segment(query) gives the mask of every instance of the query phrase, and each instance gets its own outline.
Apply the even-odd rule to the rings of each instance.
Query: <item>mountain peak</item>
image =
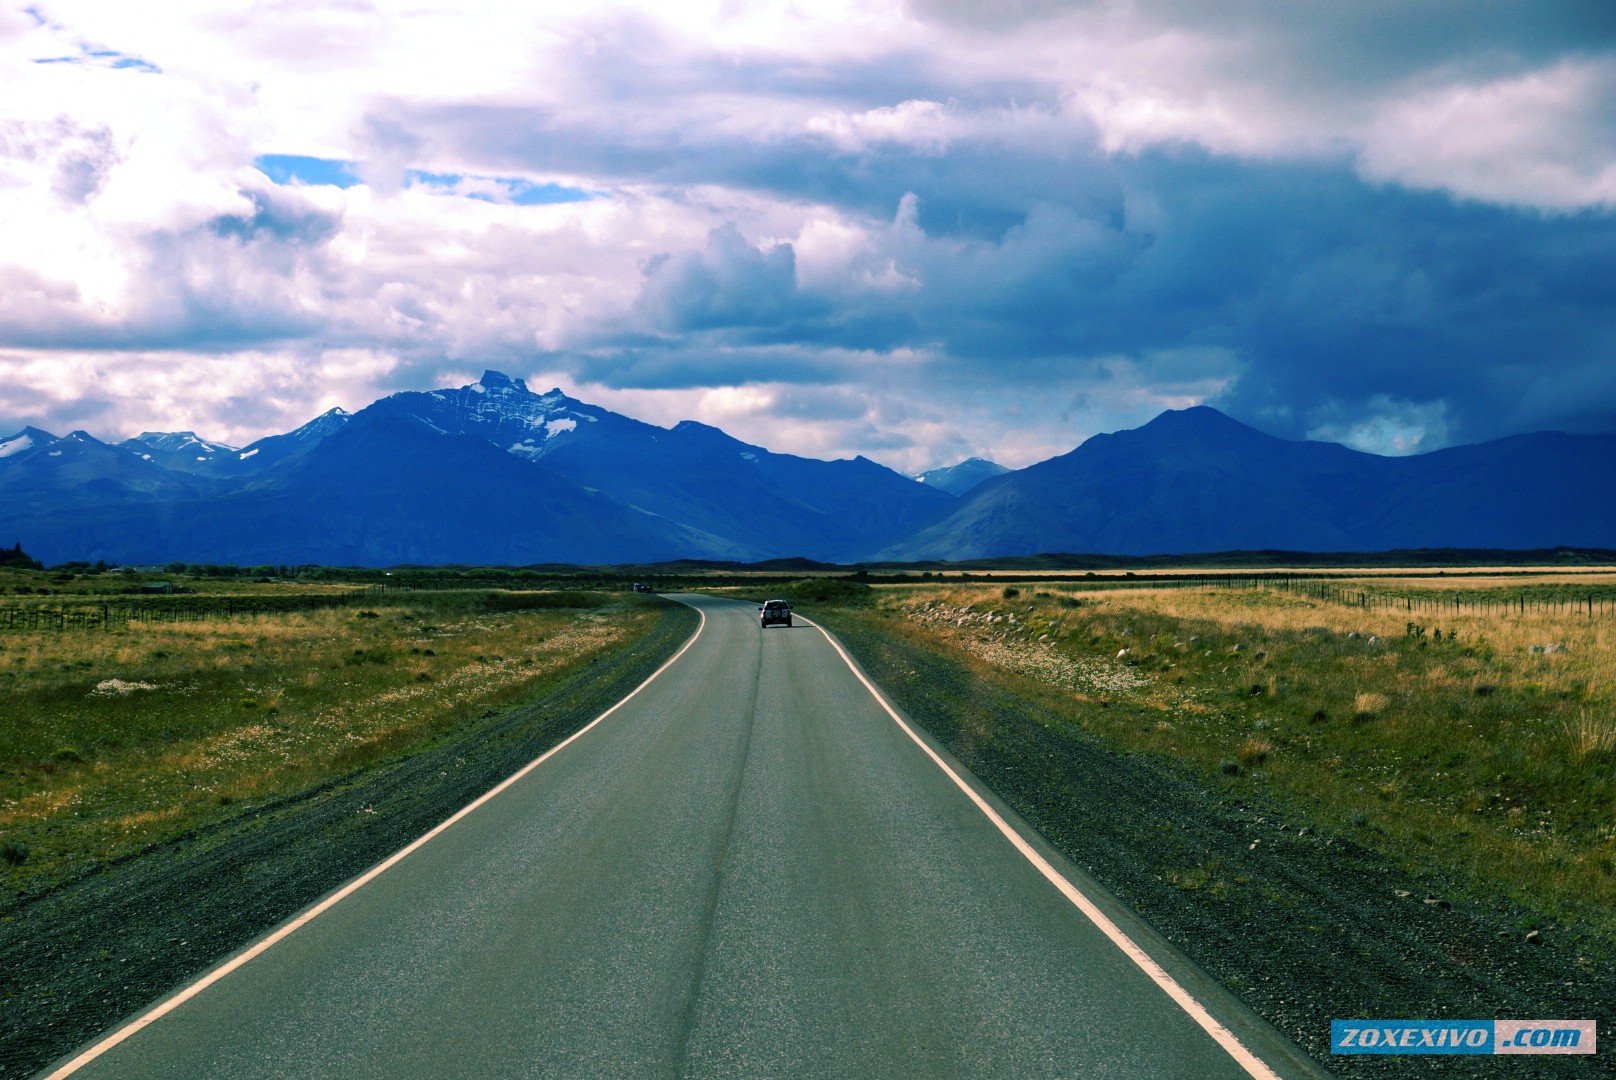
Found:
[[[224,443],[211,441],[200,438],[194,431],[185,430],[168,432],[143,431],[123,445],[129,448],[129,443],[138,443],[151,448],[165,451],[182,452],[194,450],[210,454],[220,450],[231,451],[239,448]]]
[[[37,446],[46,445],[57,441],[57,436],[32,426],[25,426],[22,430],[14,435],[0,439],[0,459],[16,455]]]
[[[986,480],[1009,471],[1005,466],[979,457],[972,457],[952,466],[934,469],[918,474],[913,478],[921,483],[947,492],[956,496],[962,496]]]
[[[302,441],[313,439],[320,439],[340,428],[350,420],[352,415],[341,407],[335,407],[321,414],[288,434],[292,438]]]
[[[490,369],[485,370],[478,382],[472,385],[471,389],[475,392],[514,393],[530,393],[524,381]]]
[[[1165,411],[1139,427],[1094,438],[1099,439],[1121,439],[1129,443],[1142,437],[1148,440],[1166,440],[1179,444],[1236,443],[1249,446],[1254,441],[1266,443],[1282,440],[1234,419],[1210,406],[1200,405],[1183,409]]]
[[[1192,427],[1208,430],[1221,426],[1246,427],[1217,409],[1206,405],[1197,405],[1182,409],[1164,411],[1147,423],[1142,427],[1154,427],[1160,425],[1166,427]]]

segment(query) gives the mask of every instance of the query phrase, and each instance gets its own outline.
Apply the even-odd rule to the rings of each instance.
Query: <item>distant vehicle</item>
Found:
[[[654,591],[651,584],[642,582],[635,582],[633,585],[633,591],[637,593],[649,593]]]
[[[764,628],[774,624],[782,624],[788,627],[792,627],[792,614],[789,602],[782,600],[768,600],[759,608],[760,616],[760,625]]]

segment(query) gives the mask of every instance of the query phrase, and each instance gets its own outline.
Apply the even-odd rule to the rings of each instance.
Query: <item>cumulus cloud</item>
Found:
[[[1359,158],[1366,177],[1431,188],[1446,188],[1461,196],[1491,202],[1563,211],[1616,206],[1616,115],[1609,106],[1616,97],[1616,55],[1598,60],[1568,60],[1550,68],[1486,83],[1451,85],[1412,97],[1383,110],[1372,125]]]
[[[1273,431],[1401,452],[1541,427],[1608,431],[1616,401],[1616,121],[1616,14],[1598,0],[1378,0],[1367,4],[1077,0],[746,5],[546,4],[540,10],[424,3],[229,5],[179,0],[159,20],[125,4],[45,2],[0,14],[0,197],[0,423],[97,424],[126,431],[166,422],[236,441],[304,421],[326,399],[352,408],[393,389],[440,385],[487,365],[535,374],[652,420],[703,419],[780,449],[840,456],[861,452],[915,471],[976,453],[1021,465],[1165,408],[1208,401]],[[302,181],[254,163],[323,160],[345,185]]]
[[[0,418],[7,433],[28,423],[59,435],[82,427],[105,441],[119,441],[143,430],[192,430],[206,438],[241,446],[269,433],[289,431],[333,407],[354,408],[369,403],[375,386],[387,378],[398,362],[386,354],[362,349],[331,349],[300,354],[240,352],[224,356],[182,351],[149,352],[0,350]]]
[[[1385,395],[1374,395],[1367,403],[1367,413],[1362,409],[1351,410],[1354,418],[1344,423],[1322,423],[1307,432],[1308,438],[1342,443],[1366,452],[1392,456],[1402,456],[1440,448],[1447,444],[1446,402],[1420,403],[1393,400]]]
[[[762,250],[751,245],[732,222],[710,231],[704,250],[655,255],[646,265],[644,287],[636,301],[636,310],[653,332],[683,332],[745,327],[777,327],[791,320],[796,293],[795,255],[790,243],[779,243]]]

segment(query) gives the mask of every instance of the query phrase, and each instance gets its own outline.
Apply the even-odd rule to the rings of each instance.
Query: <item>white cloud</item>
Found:
[[[1593,61],[1567,62],[1522,76],[1480,84],[1458,83],[1389,104],[1374,121],[1359,157],[1366,177],[1418,187],[1449,190],[1460,196],[1489,202],[1564,211],[1593,207],[1616,208],[1616,119],[1611,103],[1616,100],[1616,57]]]
[[[949,111],[943,104],[934,101],[910,100],[897,105],[853,113],[842,112],[824,113],[810,117],[805,126],[808,132],[825,137],[842,152],[856,152],[884,143],[906,146],[925,153],[938,154],[948,147],[952,125]]]
[[[287,431],[334,407],[355,408],[369,403],[375,395],[373,388],[399,365],[396,358],[370,349],[329,349],[310,352],[249,352],[220,355],[179,352],[89,352],[11,350],[0,353],[0,415],[65,435],[67,427],[83,427],[105,441],[118,441],[144,430],[193,430],[203,437],[241,446],[265,435]]]
[[[1367,403],[1367,413],[1349,421],[1320,424],[1307,433],[1310,439],[1342,443],[1359,450],[1380,455],[1403,456],[1441,448],[1448,443],[1448,405],[1442,401],[1420,403],[1393,400],[1385,395],[1377,395]]]
[[[1137,2],[904,5],[893,0],[465,5],[443,1],[179,0],[155,10],[108,0],[43,1],[37,18],[8,7],[0,18],[0,346],[22,358],[5,378],[45,396],[0,400],[0,416],[70,416],[77,392],[125,430],[151,410],[183,413],[198,431],[239,442],[319,404],[297,378],[330,379],[351,407],[404,380],[427,385],[452,371],[543,364],[600,376],[580,391],[648,417],[709,419],[768,446],[807,453],[868,451],[915,469],[978,452],[1016,465],[1162,407],[1215,397],[1239,371],[1210,281],[1182,276],[1172,286],[1208,313],[1192,330],[1095,345],[1084,332],[1122,317],[1105,304],[1166,249],[1199,197],[1113,179],[1104,167],[1167,147],[1199,147],[1227,159],[1355,170],[1370,181],[1512,207],[1607,213],[1616,203],[1616,66],[1608,39],[1579,37],[1565,5],[1547,0],[1515,23],[1498,4],[1445,24],[1451,6]],[[712,345],[707,385],[676,390],[624,388],[587,363],[622,344],[659,255],[699,270],[715,231],[729,226],[755,252],[793,256],[794,285],[740,343],[648,328],[695,352]],[[273,186],[251,164],[265,153],[348,161],[365,182],[350,188]],[[1378,445],[1442,435],[1439,421],[1390,404],[1342,435]],[[589,189],[589,201],[520,207],[491,176]],[[869,406],[854,415],[804,405],[831,377]],[[260,411],[236,406],[254,386],[269,395]],[[419,171],[461,177],[436,187],[410,180]],[[1160,359],[1175,349],[1192,359],[1171,375]],[[187,370],[196,388],[196,407],[180,402]],[[738,303],[707,316],[741,323]]]

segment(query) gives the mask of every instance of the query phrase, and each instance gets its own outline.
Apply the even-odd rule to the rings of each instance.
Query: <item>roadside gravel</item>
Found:
[[[666,601],[654,629],[633,645],[588,667],[542,699],[484,716],[481,722],[444,735],[410,753],[286,800],[255,807],[212,829],[152,848],[0,911],[0,1078],[26,1077],[177,987],[419,836],[603,712],[658,668],[693,633],[699,616],[689,608]]]
[[[883,632],[879,618],[850,611],[814,610],[814,618],[830,628],[901,709],[926,729],[1057,848],[1144,917],[1178,948],[1334,1073],[1344,1077],[1579,1077],[1616,1075],[1616,1059],[1607,1048],[1594,1057],[1335,1056],[1328,1050],[1331,1019],[1597,1019],[1607,1028],[1616,981],[1591,944],[1548,933],[1541,944],[1527,944],[1518,928],[1533,915],[1502,902],[1487,906],[1448,899],[1459,891],[1436,873],[1414,878],[1358,844],[1252,800],[1233,800],[1162,759],[1117,753],[1084,732],[1077,721],[982,681],[955,660]]]

